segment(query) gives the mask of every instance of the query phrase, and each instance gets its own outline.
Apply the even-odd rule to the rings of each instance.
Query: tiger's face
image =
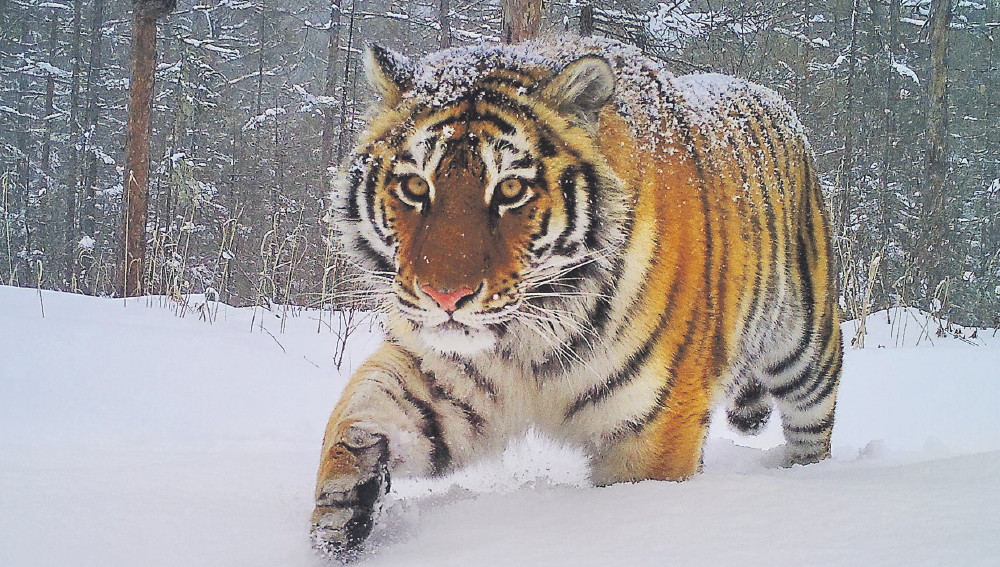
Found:
[[[505,134],[496,123],[484,120],[446,120],[421,127],[408,138],[405,150],[396,154],[385,188],[387,223],[398,236],[395,263],[394,295],[400,312],[419,326],[427,343],[441,350],[477,351],[491,347],[501,326],[517,313],[525,293],[524,281],[532,269],[540,267],[551,239],[551,211],[562,204],[562,196],[549,190],[545,179],[539,175],[540,156],[533,154],[529,131]],[[463,103],[448,113],[469,116],[474,103]]]
[[[439,351],[469,354],[492,349],[515,321],[533,328],[559,292],[580,288],[573,280],[573,267],[592,262],[608,236],[594,209],[600,204],[602,185],[607,185],[606,168],[593,149],[593,120],[612,92],[613,82],[605,61],[588,61],[568,77],[546,78],[543,71],[506,72],[481,77],[461,96],[445,105],[428,104],[416,96],[403,97],[413,81],[386,52],[371,52],[368,71],[384,98],[382,116],[376,116],[340,189],[346,193],[346,247],[368,261],[385,287],[391,274],[391,307],[410,322],[426,345]]]

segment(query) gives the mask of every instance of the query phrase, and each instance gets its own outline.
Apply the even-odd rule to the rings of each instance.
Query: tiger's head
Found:
[[[619,183],[597,147],[602,110],[614,95],[614,72],[600,56],[584,56],[564,65],[533,57],[523,48],[497,47],[451,50],[433,54],[417,65],[400,55],[375,47],[368,49],[366,65],[369,81],[381,97],[367,130],[334,186],[334,211],[347,253],[369,271],[373,284],[389,292],[391,315],[400,315],[427,346],[442,352],[469,354],[496,349],[503,339],[514,340],[524,331],[556,345],[582,330],[579,316],[600,300],[599,273],[614,270],[614,251],[621,246],[625,212]]]

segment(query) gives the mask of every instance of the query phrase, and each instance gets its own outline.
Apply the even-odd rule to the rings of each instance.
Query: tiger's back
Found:
[[[719,76],[673,77],[633,49],[600,38],[557,42],[451,50],[428,56],[417,66],[389,52],[372,51],[370,72],[384,101],[337,184],[335,209],[346,252],[370,271],[373,285],[388,292],[388,341],[353,377],[330,419],[321,460],[313,535],[322,548],[350,547],[365,538],[389,474],[440,474],[503,448],[507,440],[532,426],[585,450],[591,457],[592,479],[599,484],[646,479],[684,479],[698,470],[713,406],[725,397],[730,424],[746,432],[759,431],[775,403],[781,414],[790,464],[827,458],[841,355],[827,217],[806,140],[792,111],[770,90]]]

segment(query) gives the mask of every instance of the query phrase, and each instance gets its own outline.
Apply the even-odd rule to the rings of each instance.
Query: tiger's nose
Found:
[[[440,307],[450,314],[457,309],[457,304],[460,300],[473,294],[473,290],[466,288],[461,288],[452,292],[443,292],[435,289],[429,285],[422,285],[421,290],[431,296]]]

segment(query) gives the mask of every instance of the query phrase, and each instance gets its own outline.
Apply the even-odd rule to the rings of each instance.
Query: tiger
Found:
[[[805,130],[788,104],[774,90],[715,73],[677,76],[636,49],[609,39],[564,37],[515,45],[483,45],[438,51],[417,61],[379,46],[366,49],[366,72],[378,98],[359,141],[333,182],[331,211],[342,251],[360,269],[385,315],[385,341],[351,376],[329,419],[322,446],[310,532],[316,548],[333,553],[357,550],[372,532],[393,477],[442,475],[504,450],[509,441],[532,430],[583,453],[594,486],[651,479],[681,481],[701,470],[706,434],[716,406],[724,404],[727,422],[740,432],[760,433],[776,405],[781,416],[786,466],[828,459],[843,354],[828,212]]]

